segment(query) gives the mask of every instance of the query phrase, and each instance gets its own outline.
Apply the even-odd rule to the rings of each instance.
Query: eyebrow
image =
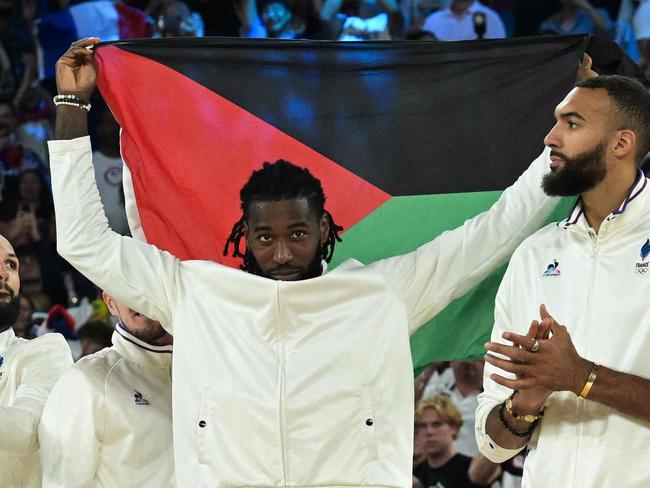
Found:
[[[310,225],[306,222],[304,221],[300,221],[288,225],[287,227],[290,229],[305,227],[307,227]],[[272,230],[271,226],[265,225],[259,225],[255,227],[254,226],[253,232],[265,231],[269,231]]]
[[[560,118],[563,119],[567,119],[573,117],[575,117],[584,121],[588,121],[587,120],[584,116],[579,113],[575,111],[571,112],[568,112],[560,114]]]

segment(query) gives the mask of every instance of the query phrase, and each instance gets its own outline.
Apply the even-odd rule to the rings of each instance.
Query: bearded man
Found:
[[[31,340],[17,338],[12,327],[20,314],[20,295],[19,261],[12,246],[6,238],[0,235],[0,486],[7,487],[36,488],[41,486],[41,470],[38,453],[39,446],[37,430],[45,402],[53,386],[72,363],[71,351],[62,335],[53,333]]]
[[[567,220],[547,226],[526,240],[514,253],[496,299],[494,328],[486,359],[484,393],[480,395],[476,418],[477,440],[482,453],[495,462],[503,462],[527,446],[529,454],[524,465],[523,487],[618,486],[650,486],[650,466],[642,455],[650,442],[650,311],[646,298],[650,289],[650,185],[638,167],[650,148],[650,94],[640,84],[619,76],[600,76],[577,84],[555,111],[556,124],[544,141],[551,150],[550,173],[543,179],[543,188],[548,195],[580,195]],[[540,320],[531,321],[539,309]]]
[[[159,323],[123,305],[103,291],[103,298],[110,312],[119,319],[112,337],[112,346],[83,358],[70,368],[53,389],[44,409],[39,431],[43,472],[43,488],[75,487],[102,488],[135,486],[143,488],[170,488],[175,486],[172,437],[171,388],[172,338]]]

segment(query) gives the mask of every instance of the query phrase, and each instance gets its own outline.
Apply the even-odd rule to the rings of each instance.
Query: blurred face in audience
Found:
[[[28,338],[29,334],[29,328],[31,324],[32,320],[33,307],[29,300],[24,296],[20,295],[19,298],[20,307],[19,308],[19,314],[16,321],[13,326],[15,334],[19,337]]]
[[[564,196],[576,195],[592,189],[605,178],[607,172],[606,151],[608,140],[612,133],[609,121],[611,110],[611,102],[605,89],[596,89],[574,88],[569,94],[557,107],[555,113],[556,123],[545,139],[545,144],[551,148],[551,172],[544,176],[542,187],[548,195]]]
[[[35,171],[27,171],[21,175],[19,183],[19,195],[22,200],[29,203],[38,203],[40,199],[40,195],[43,190],[43,183],[41,178]]]
[[[422,443],[424,451],[426,455],[435,457],[440,456],[448,452],[452,448],[454,440],[458,432],[457,428],[445,422],[434,408],[427,408],[422,413],[416,424],[419,433],[422,437]]]
[[[130,333],[137,338],[148,343],[162,345],[171,344],[173,340],[171,335],[167,333],[160,323],[149,318],[119,303],[107,293],[103,291],[102,296],[111,314],[119,317],[122,326]]]
[[[6,238],[0,235],[0,332],[4,331],[14,325],[20,312],[20,299],[18,295],[20,290],[19,265],[19,261],[15,254],[13,247]]]
[[[4,136],[8,135],[13,131],[15,127],[16,121],[13,111],[11,107],[8,103],[4,102],[0,102],[0,136]]]
[[[483,360],[469,360],[467,361],[452,361],[450,365],[454,373],[454,378],[458,381],[462,381],[466,383],[476,384],[482,387],[482,380],[484,365]]]
[[[287,7],[281,3],[274,2],[266,5],[262,12],[262,21],[269,35],[274,36],[281,34],[288,25],[292,17],[291,13]]]

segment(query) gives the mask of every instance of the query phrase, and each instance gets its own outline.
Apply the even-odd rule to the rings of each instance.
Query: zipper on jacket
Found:
[[[282,461],[282,473],[283,481],[282,486],[287,486],[287,464],[285,442],[285,414],[284,410],[285,390],[285,331],[281,317],[280,310],[280,292],[281,286],[278,282],[276,285],[276,320],[278,325],[279,347],[279,366],[278,371],[280,379],[279,406],[278,404],[279,420],[280,442]]]
[[[588,236],[590,247],[590,269],[587,292],[586,303],[586,307],[587,315],[584,322],[587,325],[591,319],[591,304],[595,282],[598,246],[599,235],[589,227]],[[576,397],[576,415],[577,419],[576,436],[576,449],[572,487],[575,486],[576,480],[579,479],[578,475],[581,453],[581,440],[584,430],[582,419],[584,410],[584,400]],[[586,338],[586,333],[581,330],[581,334]],[[586,348],[583,354],[588,354]]]

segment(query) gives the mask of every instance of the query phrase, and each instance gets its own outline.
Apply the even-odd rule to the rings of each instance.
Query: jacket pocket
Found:
[[[372,393],[369,387],[364,386],[359,389],[357,400],[364,436],[366,447],[368,451],[368,456],[370,460],[376,460],[379,458],[377,429],[376,408],[373,401]]]
[[[262,402],[255,394],[238,391],[212,389],[204,391],[195,420],[195,442],[197,461],[205,469],[204,473],[211,481],[211,486],[245,486],[249,485],[264,486],[274,486],[282,476],[282,467],[279,438],[274,420],[277,416],[272,405]]]

